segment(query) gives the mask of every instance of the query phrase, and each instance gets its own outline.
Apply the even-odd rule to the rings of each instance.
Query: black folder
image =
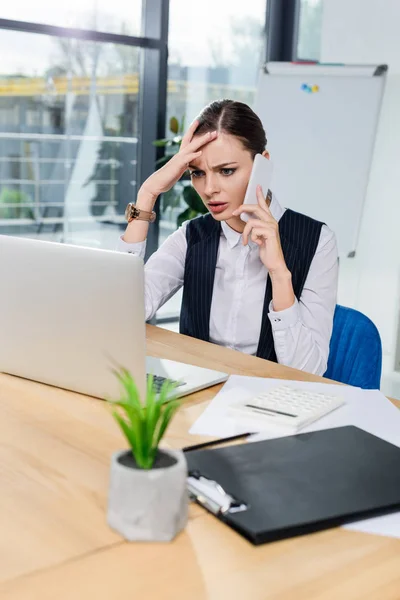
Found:
[[[258,544],[309,533],[361,519],[400,510],[400,448],[353,426],[347,426],[270,440],[214,449],[192,451],[186,453],[189,471],[188,488],[193,498],[212,512],[220,519],[254,544]],[[197,483],[203,487],[200,491],[196,488]]]

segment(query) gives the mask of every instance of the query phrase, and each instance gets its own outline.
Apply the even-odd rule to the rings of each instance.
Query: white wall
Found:
[[[321,41],[321,61],[363,64],[389,64],[389,69],[374,153],[365,207],[362,220],[357,254],[354,259],[347,259],[342,263],[339,287],[339,302],[357,308],[367,314],[376,324],[381,334],[384,351],[384,369],[386,373],[383,388],[389,394],[400,395],[400,384],[391,383],[397,379],[393,373],[397,341],[398,320],[400,301],[400,82],[400,0],[323,0],[324,8]]]
[[[390,65],[391,72],[400,72],[400,39],[399,34],[400,4],[399,0],[323,0],[323,17],[321,41],[321,61],[330,60],[340,62],[367,63],[371,64],[380,63],[386,63]]]

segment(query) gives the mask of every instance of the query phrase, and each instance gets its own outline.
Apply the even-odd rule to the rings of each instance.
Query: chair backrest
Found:
[[[382,347],[379,333],[373,322],[359,311],[338,305],[335,311],[327,370],[324,376],[343,383],[367,389],[379,389],[382,369]]]

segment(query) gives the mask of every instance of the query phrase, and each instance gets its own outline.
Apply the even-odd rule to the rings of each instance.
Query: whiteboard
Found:
[[[274,164],[274,173],[271,187],[282,205],[324,222],[336,233],[340,255],[352,256],[355,252],[367,187],[376,132],[387,69],[385,65],[377,66],[310,65],[287,63],[267,63],[260,74],[255,103],[255,111],[259,116],[266,131],[268,142],[267,146]]]

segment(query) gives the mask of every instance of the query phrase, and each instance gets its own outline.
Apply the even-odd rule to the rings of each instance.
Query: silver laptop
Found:
[[[159,385],[166,377],[180,382],[176,392],[181,396],[226,380],[227,374],[172,361],[146,357],[145,341],[144,292],[144,275],[143,260],[131,254],[0,235],[0,280],[2,288],[0,296],[0,371],[100,398],[116,398],[120,392],[120,386],[112,370],[117,364],[130,370],[140,391],[144,393],[146,382],[146,369],[155,376]]]

